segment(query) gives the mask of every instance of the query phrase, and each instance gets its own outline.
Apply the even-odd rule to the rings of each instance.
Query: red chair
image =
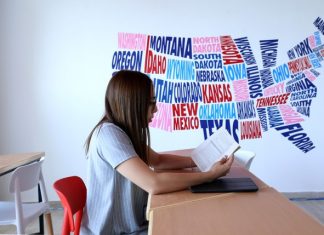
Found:
[[[57,180],[53,185],[53,186],[59,197],[61,201],[62,205],[64,209],[64,215],[62,231],[62,235],[70,234],[70,232],[74,232],[75,235],[79,235],[82,217],[83,215],[83,209],[85,205],[86,201],[86,197],[87,191],[86,187],[83,181],[80,177],[76,176],[72,176]],[[75,214],[75,219],[73,218]]]

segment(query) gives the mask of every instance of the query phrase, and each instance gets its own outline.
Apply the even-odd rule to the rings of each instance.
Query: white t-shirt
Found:
[[[91,139],[88,156],[87,177],[87,201],[82,223],[81,228],[81,234],[89,235],[90,234],[105,234],[109,235],[122,234],[147,234],[147,222],[145,218],[145,213],[147,201],[147,193],[116,171],[116,166],[133,157],[138,157],[130,140],[126,133],[119,127],[111,123],[104,123],[101,127],[97,128]]]

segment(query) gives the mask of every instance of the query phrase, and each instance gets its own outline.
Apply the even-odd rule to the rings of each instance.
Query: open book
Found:
[[[208,138],[195,149],[193,151],[191,154],[191,157],[199,169],[204,172],[208,171],[211,167],[225,155],[229,156],[230,155],[240,148],[239,144],[237,143],[224,127],[218,129],[215,133]]]

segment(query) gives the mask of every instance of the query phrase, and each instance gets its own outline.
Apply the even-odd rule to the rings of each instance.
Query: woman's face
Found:
[[[154,118],[154,113],[156,113],[158,111],[156,103],[157,103],[153,87],[152,86],[151,97],[149,102],[148,117],[148,121],[149,123],[152,122],[153,116]]]

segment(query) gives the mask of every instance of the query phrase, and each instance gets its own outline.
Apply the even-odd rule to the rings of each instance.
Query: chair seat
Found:
[[[41,203],[24,203],[22,206],[23,210],[24,220],[28,224],[33,221],[35,217],[38,217],[48,211],[49,211],[50,208],[48,204],[43,202]],[[0,201],[0,206],[1,210],[0,217],[0,225],[4,225],[11,224],[15,225],[16,223],[15,204],[14,202],[6,201]]]

